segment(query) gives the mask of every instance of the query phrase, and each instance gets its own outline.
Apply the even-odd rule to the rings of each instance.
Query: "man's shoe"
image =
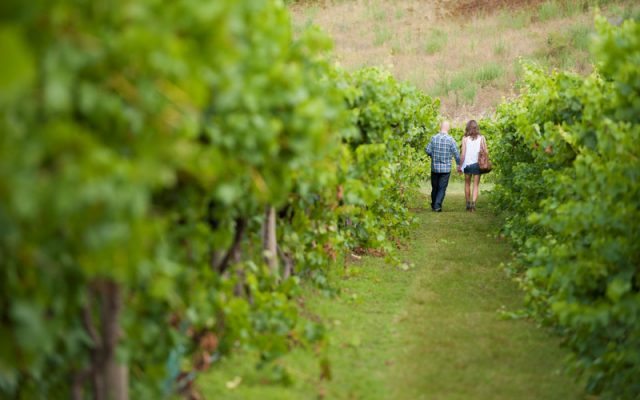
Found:
[[[442,209],[440,208],[433,210],[436,212],[442,212]]]

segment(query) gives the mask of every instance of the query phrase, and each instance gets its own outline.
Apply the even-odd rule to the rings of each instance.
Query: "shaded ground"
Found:
[[[293,381],[289,386],[275,383],[273,372],[254,370],[255,358],[249,353],[224,362],[198,381],[206,398],[243,399],[528,399],[581,399],[581,389],[562,373],[564,353],[558,346],[556,340],[530,322],[523,320],[505,320],[500,318],[499,310],[515,310],[521,306],[521,295],[515,283],[506,277],[499,264],[509,259],[509,246],[495,237],[497,223],[481,198],[478,212],[471,214],[464,211],[464,200],[460,184],[453,184],[447,196],[442,214],[418,210],[419,225],[414,232],[410,248],[401,254],[414,267],[405,270],[388,266],[379,258],[364,258],[339,274],[336,284],[341,291],[337,298],[329,298],[311,287],[306,298],[307,307],[326,321],[330,329],[331,348],[329,354],[333,379],[329,381],[320,380],[318,361],[310,352],[295,351],[278,365],[288,371]]]

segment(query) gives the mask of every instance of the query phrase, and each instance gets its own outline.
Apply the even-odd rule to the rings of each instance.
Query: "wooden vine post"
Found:
[[[267,206],[265,212],[265,219],[263,227],[263,248],[265,260],[270,269],[273,274],[278,274],[278,268],[277,242],[276,231],[276,214],[274,206]]]
[[[128,365],[117,362],[116,353],[117,346],[122,336],[119,321],[122,309],[122,295],[120,286],[112,280],[97,280],[92,285],[89,292],[89,301],[83,311],[83,325],[93,343],[90,369],[80,376],[90,377],[93,397],[96,400],[128,400]],[[74,400],[83,398],[82,382],[76,377],[74,381],[72,395]],[[98,310],[100,325],[96,328],[93,315],[93,303],[96,299],[99,303]]]

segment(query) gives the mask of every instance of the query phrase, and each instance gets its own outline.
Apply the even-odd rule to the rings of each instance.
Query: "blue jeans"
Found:
[[[431,197],[432,201],[431,206],[433,210],[438,210],[442,208],[442,205],[448,185],[450,176],[450,173],[437,173],[431,172],[431,182],[432,188]]]

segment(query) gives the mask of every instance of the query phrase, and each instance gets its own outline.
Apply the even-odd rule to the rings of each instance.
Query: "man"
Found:
[[[426,153],[431,157],[431,182],[432,188],[431,197],[432,201],[431,206],[433,212],[442,212],[442,206],[449,180],[451,171],[451,160],[453,156],[460,171],[460,155],[455,140],[448,134],[450,127],[449,122],[445,121],[441,126],[440,132],[432,137],[426,149]]]

